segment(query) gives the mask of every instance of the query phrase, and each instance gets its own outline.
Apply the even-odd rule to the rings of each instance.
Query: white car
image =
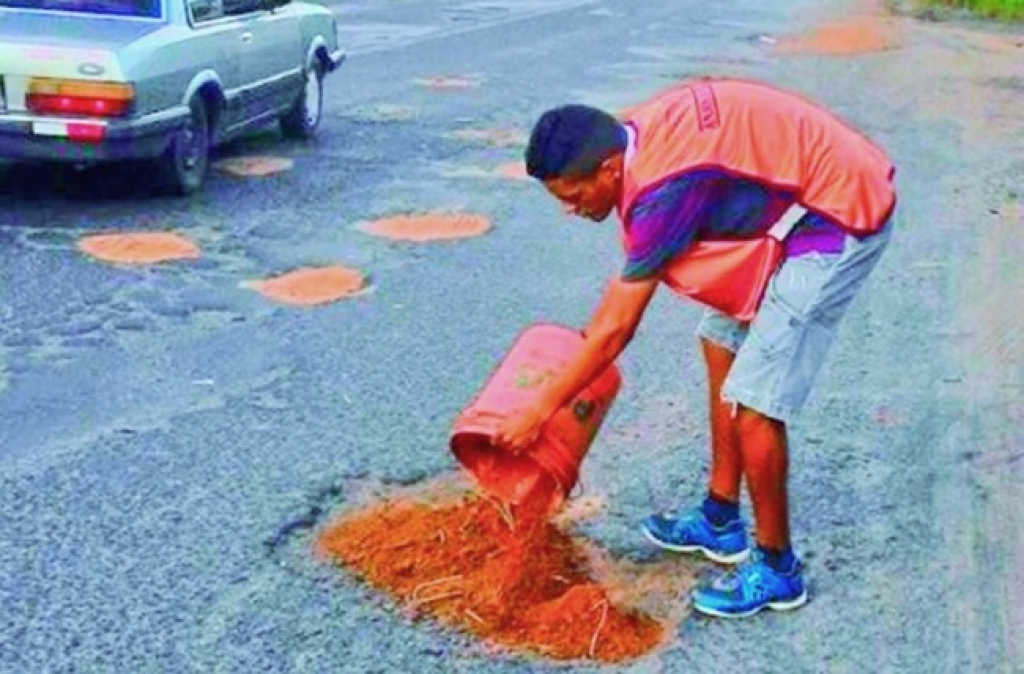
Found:
[[[301,0],[0,0],[0,159],[84,163],[126,159],[155,159],[164,184],[177,194],[189,194],[201,189],[208,171],[210,149],[245,132],[277,121],[286,136],[312,139],[321,121],[324,77],[341,66],[346,54],[339,48],[335,18],[328,8]]]

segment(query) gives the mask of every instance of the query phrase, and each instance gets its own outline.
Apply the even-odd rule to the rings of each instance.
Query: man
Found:
[[[794,204],[807,210],[784,241],[785,253],[752,320],[745,324],[708,308],[698,330],[709,379],[711,463],[707,496],[701,504],[679,516],[669,513],[653,514],[642,522],[644,534],[659,546],[673,551],[700,552],[716,562],[738,565],[693,591],[694,608],[706,614],[727,617],[752,615],[765,608],[795,609],[807,601],[801,564],[791,547],[787,495],[788,448],[787,425],[804,403],[846,309],[887,246],[896,199],[892,164],[878,147],[831,114],[798,96],[756,82],[706,79],[684,83],[628,111],[621,120],[589,106],[567,105],[544,112],[534,127],[525,157],[528,171],[572,214],[602,222],[615,208],[621,221],[626,260],[623,271],[611,279],[587,329],[580,355],[545,389],[536,405],[506,420],[495,440],[512,451],[525,451],[537,438],[547,420],[616,359],[630,341],[667,269],[699,241],[760,237]],[[740,485],[745,477],[756,523],[753,547],[740,516]]]

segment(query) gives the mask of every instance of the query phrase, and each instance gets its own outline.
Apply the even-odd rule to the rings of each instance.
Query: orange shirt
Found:
[[[895,207],[896,197],[892,179],[896,170],[884,152],[860,133],[825,110],[797,96],[760,83],[726,79],[706,79],[681,84],[628,111],[623,118],[636,132],[636,151],[626,167],[623,193],[619,209],[627,234],[631,209],[638,196],[686,173],[711,169],[723,172],[792,194],[801,205],[854,234],[867,234],[881,229]]]

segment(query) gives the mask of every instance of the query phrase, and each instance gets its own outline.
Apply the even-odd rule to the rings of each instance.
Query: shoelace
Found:
[[[713,584],[713,588],[727,592],[737,592],[744,599],[762,600],[770,594],[767,584],[762,573],[761,567],[764,563],[763,556],[755,551],[749,561],[727,572],[718,578]]]

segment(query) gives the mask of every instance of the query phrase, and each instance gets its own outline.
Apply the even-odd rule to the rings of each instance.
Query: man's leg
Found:
[[[709,400],[709,418],[711,429],[711,467],[708,492],[702,504],[681,513],[660,513],[649,516],[642,523],[644,534],[659,547],[679,552],[700,552],[714,561],[730,564],[744,561],[749,553],[746,525],[740,517],[739,503],[742,469],[735,420],[732,416],[732,406],[721,403],[721,389],[731,368],[735,353],[745,338],[746,328],[730,318],[710,310],[705,314],[698,331],[707,368]]]
[[[737,375],[728,382],[726,398],[739,399],[737,441],[754,513],[757,544],[770,552],[788,552],[790,544],[788,499],[788,441],[785,420],[803,405],[819,367],[826,358],[839,324],[848,307],[885,250],[892,230],[888,228],[880,234],[860,240],[848,238],[841,255],[824,259],[813,258],[788,261],[774,281],[774,285],[751,329],[750,346],[760,346],[759,352],[747,349]]]
[[[701,344],[707,368],[709,398],[708,403],[711,434],[711,466],[709,480],[709,491],[718,498],[734,503],[738,503],[743,468],[737,434],[737,424],[733,414],[734,406],[722,400],[721,395],[722,386],[735,358],[735,353],[702,337]]]
[[[787,551],[790,545],[787,485],[788,475],[788,452],[786,426],[783,422],[768,417],[754,410],[740,406],[737,420],[737,429],[743,465],[754,514],[757,545],[761,548],[776,552]]]
[[[791,549],[787,492],[788,452],[785,422],[802,407],[835,336],[842,316],[883,252],[892,230],[861,239],[848,238],[840,255],[811,255],[787,259],[773,278],[766,295],[723,385],[723,398],[737,403],[736,436],[755,516],[757,545],[750,561],[694,590],[694,607],[701,612],[717,616],[734,617],[750,615],[763,609],[788,610],[801,606],[807,599],[800,562]]]

